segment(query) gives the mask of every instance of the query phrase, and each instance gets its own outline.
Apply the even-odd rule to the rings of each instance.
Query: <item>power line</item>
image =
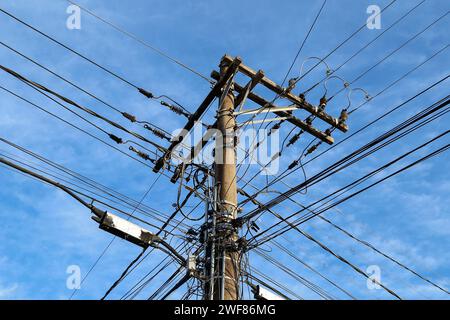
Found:
[[[322,205],[323,208],[319,210],[316,210],[309,215],[301,218],[295,221],[293,225],[297,226],[303,223],[344,202],[363,192],[384,181],[422,162],[447,150],[449,145],[447,145],[431,153],[426,156],[419,159],[404,167],[365,187],[325,207],[326,204]],[[315,202],[316,203],[323,201],[326,198],[328,198],[341,191],[346,189],[351,186],[360,184],[360,182],[367,180],[367,178],[389,166],[396,162],[406,155],[400,157],[377,169],[367,174],[361,178],[338,190],[320,200]],[[310,204],[303,209],[285,218],[281,218],[283,220],[275,224],[277,225],[283,222],[287,222],[287,220],[300,213],[305,209],[309,210],[311,206]],[[277,237],[290,229],[283,228],[286,229],[281,233],[277,231],[268,237],[273,238],[273,235],[277,233]],[[259,236],[272,228],[273,226],[271,228],[267,229],[256,236]],[[291,228],[291,224],[289,221],[289,225]]]
[[[29,24],[12,14],[1,8],[0,7],[0,12],[1,12],[18,22],[30,29],[36,32],[55,43],[90,63],[101,69],[119,80],[136,89],[139,89],[139,87],[116,73],[106,68],[89,58],[68,46],[59,41]]]
[[[375,282],[379,285],[386,291],[397,298],[401,299],[395,292],[388,288],[379,281],[375,279],[370,278],[370,276],[363,271],[354,264],[347,259],[338,254],[322,243],[313,237],[309,234],[295,226],[284,218],[270,209],[267,210],[282,221],[286,222],[289,226],[291,228],[297,231],[305,237],[321,247],[323,249],[334,256],[341,261],[348,265],[354,270],[358,273],[366,277],[366,278]],[[258,205],[261,204],[257,201]]]
[[[448,44],[427,59],[409,71],[401,77],[395,81],[378,93],[373,97],[371,97],[370,102],[375,98],[380,95],[403,79],[429,61],[437,55],[448,48]],[[422,4],[426,0],[424,0],[421,2],[395,22],[391,27],[393,26]],[[445,15],[436,20],[430,25],[420,33],[415,36],[407,41],[406,43],[408,43],[413,39],[426,30],[441,19]],[[349,112],[348,113],[349,115],[360,108],[365,105],[370,101],[368,100]],[[391,56],[389,55],[380,62],[371,67],[370,70],[388,58],[387,57]],[[311,90],[321,82],[330,76],[317,83],[307,91]],[[249,181],[249,182],[253,180],[261,171],[260,171],[254,175]],[[365,48],[374,41],[379,38],[377,37],[366,45]],[[267,166],[271,164],[275,159],[271,159],[266,165]],[[335,72],[343,66],[343,64],[335,70],[334,69],[333,74]],[[340,142],[330,147],[330,149],[335,147],[336,145],[342,143]],[[386,32],[389,28],[379,35],[380,36]],[[281,156],[281,151],[277,156]],[[246,159],[248,155],[246,151]],[[299,167],[303,170],[303,166]],[[345,138],[347,139],[352,136]],[[398,48],[395,52],[399,50]],[[362,51],[361,49],[358,53]],[[353,58],[356,54],[352,56]],[[400,47],[401,48],[406,44]],[[259,146],[259,143],[256,145]]]
[[[4,42],[0,41],[0,45],[1,45],[13,52],[51,74],[63,81],[94,99],[99,102],[111,109],[119,113],[127,119],[132,122],[136,122],[141,124],[145,123],[154,127],[159,131],[167,135],[168,135],[168,132],[156,125],[147,121],[138,121],[135,116],[119,109],[102,99],[71,81],[52,70],[21,52],[18,50],[13,48]],[[159,135],[162,136],[162,134]]]
[[[278,295],[286,300],[290,300],[289,297],[288,297],[280,291],[270,285],[266,282],[251,275],[247,274],[246,273],[246,277],[249,278],[250,278],[254,281],[264,286],[264,287],[269,289]],[[253,290],[256,288],[247,278],[245,281],[245,283]]]
[[[287,169],[278,177],[271,182],[266,188],[274,184],[284,178],[294,173],[300,169],[304,170],[303,167],[346,141],[384,118],[392,113],[436,86],[447,80],[450,75],[447,75],[418,93],[409,99],[400,104],[368,123],[362,127],[326,149],[317,155],[313,157],[307,161],[301,166],[296,168],[291,169]],[[418,65],[413,68],[391,83],[372,97],[371,101],[377,97],[383,94],[399,82],[408,76],[413,72],[447,49],[448,49],[449,45],[447,44],[441,49],[436,52]],[[349,111],[349,115],[367,104],[370,101],[365,101],[355,108]],[[252,179],[248,180],[252,182]]]
[[[161,286],[146,300],[154,300],[158,294],[160,294],[162,290],[164,290],[168,285],[176,279],[176,277],[180,275],[180,273],[182,270],[182,268],[177,268],[177,269]]]
[[[390,114],[411,101],[411,98],[403,103],[367,124],[344,138],[331,146],[327,149],[305,162],[303,165],[292,170],[288,168],[277,178],[272,181],[269,185],[270,186],[284,178],[300,169],[304,170],[304,166],[323,155],[354,136]],[[384,88],[371,98],[370,101],[373,101],[375,98],[381,95],[394,86],[399,82],[408,76],[429,61],[444,51],[448,49],[449,45],[447,44],[442,48],[429,57],[425,60],[407,72]],[[412,97],[412,101],[425,92],[446,80],[449,77],[447,76],[438,81]],[[349,115],[366,105],[369,101],[365,101],[358,106],[348,112],[348,116]],[[252,182],[252,179],[248,180]],[[294,162],[292,165],[296,164]],[[285,173],[291,171],[287,174]],[[301,160],[301,157],[298,159]]]
[[[364,76],[376,67],[385,61],[397,52],[403,48],[416,38],[424,33],[429,29],[448,15],[449,11],[446,12],[446,13],[440,16],[431,23],[430,24],[403,43],[401,45],[381,59],[379,61],[369,68],[356,77],[351,81],[350,80],[350,85],[353,84]],[[328,99],[328,101],[329,101],[344,90],[345,88],[339,90]]]
[[[305,300],[305,299],[296,293],[291,290],[286,286],[275,280],[270,276],[265,274],[253,267],[250,267],[251,272],[256,274],[262,278],[268,281],[291,295],[299,300]],[[249,277],[259,282],[259,281],[254,275],[250,274],[248,274]]]
[[[92,200],[92,202],[96,202],[106,206],[127,216],[127,217],[135,219],[145,224],[155,228],[159,228],[156,225],[133,216],[126,212],[111,205],[92,196],[67,185],[62,185],[67,189],[79,195]],[[44,170],[37,168],[34,166],[26,163],[20,160],[17,160],[16,157],[7,155],[6,154],[2,154],[3,157],[10,160],[15,161],[16,164],[20,164],[24,166],[34,170],[33,172],[39,172],[45,174],[49,177],[59,179],[57,182],[61,184],[60,180],[65,183],[72,184],[66,180]],[[78,187],[82,189],[79,185]]]
[[[441,286],[430,280],[426,278],[420,274],[391,256],[383,252],[375,247],[375,246],[364,240],[362,240],[357,237],[323,216],[319,214],[319,218],[351,238],[376,252],[391,261],[425,281],[436,288],[450,295],[450,292]]]
[[[336,288],[338,289],[349,297],[354,300],[356,300],[356,298],[346,290],[344,289],[340,286],[323,275],[318,271],[314,268],[305,262],[296,255],[290,250],[274,239],[270,241],[270,242],[293,258],[297,261],[303,265],[308,269],[325,280]],[[262,205],[259,201],[252,197],[251,201],[256,205]],[[293,246],[295,244],[290,241],[286,237],[285,240],[290,242]],[[250,195],[249,195],[244,192],[244,196],[250,197]],[[292,200],[293,201],[297,204],[298,204],[296,201]],[[258,222],[259,225],[262,222]],[[270,208],[269,211],[271,211]]]
[[[305,207],[293,199],[289,198],[292,202],[300,206],[305,210],[308,210],[311,214],[315,215],[324,221],[331,225],[351,238],[366,246],[410,272],[442,291],[449,294],[449,292],[430,280],[426,278],[397,260],[388,255],[367,242],[359,239],[347,231],[320,215],[316,215],[316,212],[320,207],[314,211],[310,209],[314,204],[322,202],[321,207],[325,206],[329,202],[335,198],[323,203],[323,201],[327,198],[331,196],[329,195]],[[355,186],[359,184],[390,166],[391,166],[404,158],[426,147],[430,144],[446,136],[450,131],[447,130],[417,147],[409,151],[379,168],[367,174],[362,178],[358,179],[350,184],[332,193],[332,195],[342,190],[348,191]],[[282,221],[287,222],[289,227],[293,225],[286,220],[290,218],[283,218],[269,209],[267,210],[277,217]],[[251,200],[257,205],[261,205],[261,203],[254,199]],[[289,250],[281,248],[284,251]],[[272,243],[275,240],[271,240]]]
[[[345,39],[337,46],[332,50],[324,57],[321,60],[324,61],[340,48],[346,43],[359,33],[360,31],[364,30],[367,26],[366,22],[363,24],[356,30]],[[322,64],[320,60],[319,62],[302,75],[297,79],[295,80],[295,84],[296,83],[301,80],[319,65]],[[378,17],[380,15],[394,4],[397,0],[393,0],[387,5],[382,9],[381,9],[379,13],[374,16],[374,18]]]
[[[311,25],[305,37],[302,42],[296,55],[282,82],[284,84],[287,79],[299,56],[302,50],[312,31],[324,7],[327,1],[328,0],[324,0]]]
[[[85,207],[93,211],[98,209],[96,209],[92,204],[90,204],[77,195],[77,194],[65,186],[48,178],[31,171],[25,168],[15,164],[3,158],[0,158],[0,162],[16,170],[38,179],[39,180],[43,181],[59,189],[60,189],[69,195],[76,200]]]
[[[142,257],[146,250],[145,248],[125,269],[120,276],[108,290],[103,297],[102,300],[104,300],[115,287],[120,284],[123,280],[128,274],[128,272],[133,265],[138,262],[138,260]],[[174,212],[163,225],[159,228],[158,232],[155,233],[156,236],[159,236],[161,233],[169,224],[175,216],[187,202],[190,197],[192,196],[193,192],[191,190],[185,199],[180,206],[178,206],[176,210]]]
[[[1,12],[23,25],[62,47],[88,62],[99,68],[107,73],[131,87],[137,89],[139,93],[151,99],[158,99],[162,97],[168,98],[175,103],[180,106],[176,101],[170,98],[166,95],[156,97],[150,92],[142,88],[107,68],[94,61],[93,59],[89,58],[65,44],[51,36],[38,29],[30,24],[22,20],[16,16],[1,8],[0,7],[0,12]]]
[[[364,24],[359,28],[342,42],[325,56],[325,58],[321,59],[319,60],[321,60],[304,74],[297,78],[291,79],[293,80],[290,85],[290,88],[293,88],[296,84],[296,83],[302,79],[314,69],[323,61],[330,56],[351,39],[358,33],[366,27],[366,24]],[[376,17],[386,10],[393,4],[397,1],[395,0],[391,2],[378,13],[375,17]],[[286,80],[289,73],[292,67],[295,63],[295,59],[285,78],[283,82]],[[246,157],[243,161],[247,158],[248,154],[249,153],[246,153]],[[271,102],[272,104],[277,98],[277,97]],[[259,146],[259,142],[258,141],[257,146]],[[317,16],[320,14],[320,11]],[[303,46],[302,44],[301,49]],[[253,117],[254,118],[257,114]],[[297,56],[299,55],[298,53]]]
[[[119,152],[132,159],[150,168],[153,168],[141,160],[135,158],[116,147],[108,143],[79,127],[62,118],[47,110],[21,96],[6,88],[2,86],[0,86],[0,90],[1,89],[10,94],[21,100],[42,111],[63,122],[68,125],[95,139]]]
[[[432,54],[432,55],[422,62],[414,67],[404,74],[399,78],[394,81],[382,90],[378,92],[375,96],[373,96],[371,100],[382,94],[389,89],[405,78],[418,69],[438,55],[449,48],[449,44],[448,44],[443,47],[443,48]],[[349,115],[358,110],[364,106],[369,102],[365,101],[358,106],[348,112]]]
[[[32,106],[46,113],[70,126],[95,139],[119,152],[136,161],[152,169],[152,167],[139,159],[135,158],[116,147],[106,142],[85,130],[79,127],[51,112],[34,103],[29,100],[10,90],[0,85],[0,89],[1,89],[10,94],[21,100],[26,102]],[[164,173],[161,173],[165,176],[168,176]],[[75,112],[71,110],[72,113],[76,114]]]
[[[193,73],[212,84],[215,82],[211,80],[199,72],[176,59],[159,49],[145,41],[115,24],[101,17],[97,14],[73,1],[69,0],[65,0],[68,2],[78,7],[90,15],[102,22],[108,25],[117,31],[141,44],[178,65],[183,68]]]
[[[371,278],[368,274],[345,258],[338,254],[327,246],[316,239],[309,234],[304,231],[300,229],[296,226],[292,226],[292,228],[313,242],[318,245],[323,249],[334,256],[341,261],[349,266],[358,273],[382,287],[384,290],[398,299],[401,300],[402,298],[392,290],[387,287],[378,280],[374,278]]]
[[[95,181],[69,169],[46,158],[12,142],[4,138],[0,137],[0,141],[50,166],[51,167],[63,172],[72,178],[91,188],[93,188],[117,200],[113,200],[108,198],[66,180],[61,180],[90,192],[95,195],[113,202],[113,203],[122,205],[127,209],[133,209],[138,203],[138,201],[130,198]],[[137,209],[140,213],[152,218],[161,222],[165,222],[164,218],[168,218],[168,215],[160,211],[142,204]],[[55,174],[59,173],[58,171],[54,171],[44,168]],[[38,167],[39,165],[30,161],[29,162]],[[186,223],[182,227],[187,228]],[[148,211],[152,213],[151,216]],[[159,218],[159,216],[163,217]]]
[[[144,248],[137,256],[137,257],[130,262],[124,270],[119,277],[111,286],[102,297],[100,300],[105,300],[106,298],[115,287],[122,281],[124,277],[128,272],[131,267],[142,257],[146,250],[146,248]]]
[[[256,196],[260,194],[276,183],[284,179],[288,176],[293,174],[306,165],[353,137],[359,133],[365,130],[379,121],[383,119],[406,105],[447,80],[450,76],[450,74],[448,74],[411,97],[407,99],[381,115],[376,118],[357,130],[331,146],[317,155],[313,157],[304,163],[299,168],[294,166],[295,160],[292,165],[286,169],[263,188],[252,196]],[[396,83],[402,79],[413,70],[409,70],[411,71],[404,75],[392,83],[387,87],[378,93],[375,97],[376,97],[382,94]],[[422,64],[428,61],[439,53],[448,48],[448,45],[442,49],[421,64]],[[253,179],[248,180],[252,181]]]
[[[8,161],[3,158],[0,158],[0,162],[6,165],[30,176],[37,179],[57,187],[61,189],[79,201],[79,202],[93,211],[98,210],[91,204],[89,204],[77,196],[71,189],[64,186],[47,178],[37,174],[24,168],[14,164]],[[114,241],[115,236],[110,242],[96,261],[91,267],[86,275],[82,280],[82,284],[83,283],[95,266],[106,252]],[[144,196],[141,201],[145,198],[158,180],[161,175],[160,173],[154,182]],[[126,274],[131,266],[141,257],[145,250],[132,262],[132,264],[125,270],[124,274]],[[112,289],[110,289],[104,297],[105,298]],[[74,291],[70,298],[72,298],[76,291]],[[133,216],[134,212],[133,212],[129,217]],[[139,203],[136,208],[141,204]]]
[[[283,87],[318,22],[327,1],[323,0],[287,72],[281,86],[264,76],[263,71],[257,72],[243,64],[241,59],[224,56],[220,65],[221,75],[216,72],[211,75],[215,82],[133,34],[84,7],[79,8],[98,20],[214,85],[194,114],[166,95],[157,97],[124,77],[3,9],[0,10],[4,14],[138,91],[149,99],[159,100],[162,105],[189,120],[183,130],[189,133],[201,117],[205,115],[216,97],[220,97],[218,119],[209,129],[216,127],[227,137],[225,146],[221,144],[222,151],[229,150],[234,159],[237,137],[228,134],[223,118],[228,117],[233,123],[231,133],[259,122],[262,129],[270,110],[263,110],[279,99],[288,99],[293,105],[280,108],[289,112],[275,112],[279,121],[274,127],[280,128],[285,119],[302,130],[285,128],[281,151],[265,165],[257,161],[262,170],[278,158],[306,132],[317,138],[305,142],[305,147],[299,158],[272,179],[267,178],[265,186],[257,187],[245,179],[250,171],[250,164],[246,167],[244,161],[261,146],[255,139],[236,169],[235,159],[229,172],[215,162],[212,168],[205,163],[197,164],[178,153],[177,146],[183,145],[184,133],[173,139],[163,130],[120,109],[8,45],[0,42],[6,48],[120,114],[132,123],[142,125],[157,136],[170,142],[170,147],[166,148],[159,144],[39,83],[33,81],[4,66],[0,68],[104,134],[118,144],[128,144],[130,154],[107,143],[85,130],[28,100],[21,95],[0,86],[1,89],[149,167],[155,172],[162,170],[140,201],[132,199],[2,138],[2,142],[25,153],[24,158],[0,151],[0,164],[54,186],[63,188],[95,213],[97,203],[114,213],[157,228],[157,239],[150,250],[144,249],[122,272],[101,299],[106,299],[111,292],[144,263],[156,247],[167,255],[152,266],[152,271],[137,275],[137,282],[133,282],[121,298],[126,299],[138,297],[146,287],[152,290],[149,299],[165,299],[181,287],[187,291],[183,298],[221,298],[241,299],[245,297],[245,289],[255,288],[252,280],[283,296],[304,299],[293,290],[250,266],[250,252],[255,253],[323,299],[334,299],[335,288],[355,300],[351,293],[304,261],[296,253],[274,239],[293,229],[357,272],[381,286],[388,293],[399,299],[399,295],[379,281],[373,279],[354,263],[345,258],[330,247],[299,228],[300,225],[378,184],[388,179],[383,178],[371,183],[373,177],[446,135],[448,131],[373,170],[305,207],[293,197],[326,179],[340,175],[345,169],[368,160],[370,156],[407,136],[411,137],[422,128],[450,112],[449,95],[403,120],[391,128],[309,178],[304,166],[328,151],[331,147],[312,159],[310,155],[324,142],[332,145],[335,128],[346,133],[348,115],[360,109],[367,101],[352,109],[351,93],[362,88],[348,88],[349,105],[341,111],[341,116],[337,119],[325,112],[327,91],[318,106],[310,104],[303,96],[290,93],[296,83],[321,63],[328,65],[325,60],[365,28],[365,24],[349,36],[322,59],[316,57],[320,62],[303,74],[303,62],[299,77],[290,80],[287,88]],[[170,213],[161,213],[142,204],[143,200],[152,190],[166,169],[178,190]],[[382,251],[328,220],[331,226],[441,290],[448,291]],[[317,285],[270,254],[274,246],[284,253],[321,278]],[[243,105],[247,97],[261,107],[252,112],[251,120],[235,127],[233,110]],[[447,80],[448,75],[372,121],[333,147],[362,131]],[[335,72],[422,5],[423,0],[398,18],[380,34],[353,54]],[[449,144],[407,165],[387,177],[391,177],[450,149]],[[448,48],[447,45],[379,92],[375,97],[379,96],[430,60]],[[271,209],[287,200],[295,203],[294,213],[285,218]],[[256,222],[267,210],[280,221],[261,230]],[[142,141],[124,140],[97,123],[97,119],[136,138]],[[258,83],[276,94],[271,103],[252,91]],[[298,184],[292,187],[287,184],[285,179],[301,168],[303,173]],[[95,261],[82,281],[83,282],[111,247],[113,238]],[[232,86],[236,75],[251,78],[246,87]],[[311,114],[305,120],[292,116],[295,106]],[[325,130],[314,128],[311,123],[319,118],[332,127]],[[264,203],[255,199],[263,193],[277,194]],[[161,274],[175,263],[179,264],[169,278]],[[272,191],[269,187],[281,182],[287,187]],[[249,185],[257,192],[252,196],[242,189]],[[371,67],[368,72],[398,51],[401,47]],[[236,182],[237,177],[246,184],[238,191]],[[328,75],[323,86],[333,77],[347,83],[342,77]],[[377,14],[384,12],[397,1],[393,0]],[[266,113],[263,120],[253,121],[261,112]],[[204,213],[196,210],[202,203],[206,204]],[[239,92],[239,97],[233,102],[233,92]],[[239,204],[238,192],[245,198]],[[150,283],[158,277],[155,289]],[[227,193],[231,188],[233,196],[222,195]],[[149,143],[154,149],[148,149],[145,143]],[[66,0],[72,4],[78,6],[73,0]],[[196,148],[192,148],[191,154],[195,155]],[[182,160],[181,165],[172,160]],[[422,31],[431,27],[436,21]]]
[[[300,275],[282,264],[272,257],[268,255],[259,249],[255,249],[255,253],[260,256],[285,273],[315,293],[320,297],[325,300],[334,300],[334,298],[323,289],[318,286]]]
[[[133,136],[145,142],[150,144],[159,150],[165,153],[166,149],[154,142],[137,133],[132,131],[100,114],[88,108],[83,106],[64,96],[40,84],[29,79],[9,68],[0,65],[0,69],[1,69],[29,86],[64,108],[71,112],[109,136],[113,140],[118,144],[122,144],[124,143],[122,139],[106,131],[102,128],[75,113],[70,109],[66,107],[61,103],[51,97],[44,92],[46,92],[54,96],[68,104],[73,106],[89,114],[94,117],[98,118],[112,126]]]
[[[400,22],[414,11],[423,4],[424,4],[426,0],[423,0],[409,10],[378,35],[373,39],[367,43],[353,54],[337,67],[332,69],[328,75],[305,91],[305,93],[309,92],[313,89],[318,85],[324,81],[339,70],[345,65],[358,55],[368,47],[375,42]]]
[[[312,23],[301,44],[292,63],[285,76],[281,84],[282,88],[292,69],[295,64],[297,59],[301,52],[313,29],[326,3],[326,0],[324,0]],[[271,105],[283,95],[281,94],[277,94],[268,105]],[[234,176],[232,180],[235,181],[240,171],[241,167],[239,167]],[[261,128],[269,113],[266,114],[257,131],[259,131]],[[259,112],[253,115],[250,121],[254,119],[264,108],[261,108]],[[246,152],[245,156],[242,161],[243,163],[251,153]],[[250,147],[252,148],[255,141],[255,137],[254,137]],[[241,176],[241,179],[244,178],[247,171]],[[228,193],[229,189],[225,192]]]
[[[124,276],[121,281],[122,281],[134,270],[135,270],[138,265],[144,260],[153,252],[154,248],[152,248],[144,257],[141,261],[136,263],[133,267],[133,268],[128,271]],[[148,283],[155,277],[152,277],[152,278],[144,283],[138,290],[138,292],[143,289],[144,286],[148,285]],[[186,220],[186,216],[180,220],[176,226],[172,228],[172,232],[175,228],[177,228],[179,224]],[[159,228],[158,234],[159,234],[163,231],[166,226],[167,225],[163,225],[163,226]],[[197,204],[191,211],[191,212],[195,210],[198,206]],[[181,249],[179,245],[176,249],[177,250]],[[152,271],[147,274],[144,278],[148,276]],[[140,280],[138,283],[142,282],[144,280]],[[136,292],[133,296],[137,295],[137,293]],[[173,214],[172,213],[171,217],[175,215]],[[156,277],[158,273],[154,276]],[[125,295],[129,295],[128,293]]]
[[[301,183],[272,200],[267,203],[261,208],[256,209],[239,219],[242,220],[247,220],[268,209],[269,209],[285,200],[289,197],[301,190],[312,183],[317,183],[348,166],[352,164],[352,160],[362,153],[363,155],[358,158],[358,161],[364,157],[372,153],[371,148],[375,147],[395,134],[400,132],[415,123],[429,115],[445,107],[450,101],[447,97],[432,105],[388,131],[346,156],[336,162],[305,181]]]

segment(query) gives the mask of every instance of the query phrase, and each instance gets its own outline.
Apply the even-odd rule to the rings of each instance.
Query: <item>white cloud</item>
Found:
[[[19,287],[20,286],[16,283],[9,285],[2,285],[0,282],[0,299],[13,299]]]

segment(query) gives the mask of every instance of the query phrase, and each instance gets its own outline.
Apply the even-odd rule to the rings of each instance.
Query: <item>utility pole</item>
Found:
[[[346,122],[347,114],[344,108],[337,119],[326,112],[327,100],[325,96],[321,98],[317,105],[308,102],[303,94],[297,95],[292,93],[293,87],[284,88],[265,76],[262,70],[257,71],[243,64],[241,58],[224,55],[219,66],[221,70],[212,72],[211,77],[217,81],[196,111],[190,117],[180,134],[172,139],[172,143],[163,155],[155,163],[154,172],[161,170],[170,160],[172,154],[201,117],[208,109],[214,98],[219,97],[219,105],[216,117],[217,121],[209,127],[217,130],[208,130],[191,150],[189,161],[193,161],[215,134],[215,162],[213,170],[205,170],[214,183],[209,187],[205,222],[202,227],[200,240],[204,245],[204,259],[199,259],[202,271],[201,279],[203,282],[204,300],[240,300],[241,253],[245,250],[245,239],[239,239],[239,228],[248,220],[248,216],[238,217],[236,162],[236,147],[237,142],[236,131],[236,117],[272,113],[278,116],[274,119],[254,120],[252,116],[250,122],[259,123],[275,121],[286,121],[299,128],[301,134],[308,134],[320,140],[317,144],[308,149],[307,153],[313,152],[319,143],[333,144],[334,140],[331,134],[335,129],[345,133],[348,129]],[[291,102],[289,106],[278,106],[252,91],[258,84],[280,97]],[[246,86],[235,83],[234,78],[237,73],[248,78]],[[315,119],[320,120],[330,127],[324,131],[312,125]],[[242,109],[247,99],[260,106],[256,109]],[[303,120],[294,115],[294,111],[307,118]],[[171,181],[174,183],[180,178],[177,174]],[[294,161],[290,166],[298,164]],[[253,211],[250,217],[254,217]]]
[[[219,102],[219,106],[217,114],[217,127],[215,163],[215,187],[217,191],[217,198],[215,224],[215,246],[214,250],[215,254],[215,268],[213,299],[218,300],[235,300],[239,299],[239,288],[240,266],[238,248],[236,244],[238,237],[237,229],[233,226],[233,222],[237,217],[237,192],[236,173],[235,130],[236,125],[235,118],[233,114],[235,106],[235,99],[233,91],[233,77],[231,77],[228,84],[224,87],[222,97]],[[220,75],[224,77],[230,64],[229,62],[222,60],[220,64]]]

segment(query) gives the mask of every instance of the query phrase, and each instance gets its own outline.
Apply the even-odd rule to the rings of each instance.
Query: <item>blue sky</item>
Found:
[[[222,54],[240,55],[248,66],[259,69],[276,82],[282,81],[322,1],[137,1],[131,6],[123,1],[97,1],[79,0],[81,4],[207,75],[217,66]],[[59,190],[13,172],[0,166],[0,299],[67,299],[72,292],[66,286],[66,266],[79,264],[83,276],[112,237],[97,228],[86,209]],[[449,245],[449,154],[442,154],[362,194],[327,213],[326,217],[443,286],[450,288]],[[81,30],[68,30],[66,26],[68,2],[61,0],[3,1],[0,6],[137,84],[157,94],[168,94],[193,112],[209,91],[208,83],[82,12]],[[6,93],[1,92],[0,136],[31,150],[137,200],[141,198],[156,176],[151,170],[114,151]],[[109,75],[0,13],[0,39],[4,42],[63,75],[109,102],[171,131],[183,126],[185,119],[174,115]],[[447,295],[338,232],[316,218],[301,227],[364,270],[372,264],[381,267],[381,281],[406,299],[448,299]],[[290,76],[298,76],[301,61],[311,56],[324,56],[367,20],[366,7],[371,4],[386,6],[390,1],[346,1],[329,0]],[[373,95],[448,44],[448,16],[355,83]],[[426,26],[450,8],[445,0],[429,0],[342,68],[337,74],[350,81]],[[349,118],[350,133],[447,74],[450,60],[447,49]],[[450,119],[447,115],[354,166],[311,188],[306,195],[296,195],[295,199],[304,204],[308,204],[447,129]],[[368,290],[364,278],[295,232],[289,232],[280,241],[325,275],[361,299],[391,299],[383,290]],[[307,176],[313,174],[447,94],[448,80],[364,132],[354,137],[306,166]],[[99,299],[140,249],[117,239],[74,297],[78,299]],[[1,63],[125,125],[129,125],[109,109],[1,46],[0,51]],[[336,67],[420,1],[398,1],[381,15],[382,29],[362,31],[327,60],[331,68]],[[3,72],[1,84],[99,136],[97,131]],[[177,189],[163,176],[143,203],[167,213],[171,212]],[[339,298],[346,298],[343,294],[273,247],[270,255]],[[252,265],[269,274],[305,298],[318,299],[315,294],[279,271],[275,272],[257,256],[251,256]],[[155,251],[110,297],[118,298],[165,256]],[[287,165],[297,158],[310,138],[302,140],[283,155],[281,165]],[[324,69],[319,67],[299,84],[297,90],[306,89],[324,76]],[[329,105],[329,112],[335,115],[346,105],[345,95],[340,95]],[[138,298],[147,298],[165,279],[163,274],[144,290]],[[274,208],[283,216],[298,210],[292,203],[285,203]],[[447,138],[403,162],[407,163],[448,142]],[[292,186],[302,181],[303,176],[298,172],[285,180]],[[316,104],[324,90],[320,87],[307,98]],[[0,152],[26,156],[2,143]],[[276,221],[266,213],[260,223],[266,225]],[[338,90],[339,83],[330,81],[330,91]],[[355,93],[352,100],[356,106],[363,99]],[[258,177],[254,184],[264,186],[265,177]],[[334,139],[338,141],[346,135],[337,132]],[[266,202],[274,195],[265,195],[259,199]],[[255,164],[249,171],[249,177],[258,169]],[[280,133],[287,134],[291,127],[285,127]],[[287,185],[278,184],[278,190],[285,190]],[[212,121],[212,111],[204,119]],[[165,270],[166,277],[175,269]]]

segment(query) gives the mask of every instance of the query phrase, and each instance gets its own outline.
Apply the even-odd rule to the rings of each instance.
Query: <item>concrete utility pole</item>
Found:
[[[266,209],[257,208],[245,216],[237,217],[237,194],[236,159],[236,124],[235,117],[241,115],[255,115],[274,112],[277,118],[260,120],[259,123],[282,120],[291,123],[301,130],[300,134],[309,134],[321,141],[310,147],[305,154],[313,152],[320,143],[333,144],[332,128],[345,132],[349,129],[346,124],[347,112],[344,108],[338,119],[325,112],[327,101],[324,97],[317,106],[307,101],[304,95],[295,95],[290,87],[284,88],[265,76],[262,70],[256,71],[242,63],[242,59],[225,55],[221,61],[219,71],[214,70],[210,75],[217,82],[195,112],[190,117],[179,136],[175,137],[164,155],[159,158],[155,164],[154,171],[158,172],[170,159],[173,152],[205,112],[216,97],[220,97],[217,120],[211,127],[216,129],[215,156],[214,170],[207,171],[214,181],[213,192],[209,192],[205,222],[202,227],[200,240],[204,245],[204,259],[200,259],[203,268],[202,275],[204,294],[204,300],[240,300],[241,251],[245,249],[245,239],[239,239],[238,230],[244,223]],[[281,98],[290,101],[292,105],[282,107],[278,106],[252,91],[257,85],[261,85]],[[194,159],[215,134],[209,129],[197,144],[191,150],[191,159]],[[312,126],[314,121],[321,120],[331,127],[324,131]],[[245,76],[248,82],[244,87],[233,81],[236,74]],[[261,108],[244,110],[242,108],[247,99],[259,105]],[[304,120],[293,115],[293,111],[301,112],[306,116]],[[174,183],[180,178],[177,174],[171,181]],[[299,161],[294,161],[290,166],[296,167]]]
[[[238,238],[237,229],[231,224],[237,217],[237,195],[236,172],[235,131],[235,116],[233,115],[235,104],[235,98],[233,92],[233,83],[231,83],[227,92],[227,85],[224,89],[225,93],[219,103],[219,109],[217,115],[217,129],[221,136],[216,137],[216,158],[215,177],[218,199],[216,217],[216,235],[215,248],[216,256],[215,260],[216,270],[213,298],[225,300],[235,300],[239,299],[239,285],[240,265],[238,248],[236,244]],[[225,76],[230,63],[222,59],[220,66],[220,72],[221,76]],[[233,81],[232,77],[229,81]]]

